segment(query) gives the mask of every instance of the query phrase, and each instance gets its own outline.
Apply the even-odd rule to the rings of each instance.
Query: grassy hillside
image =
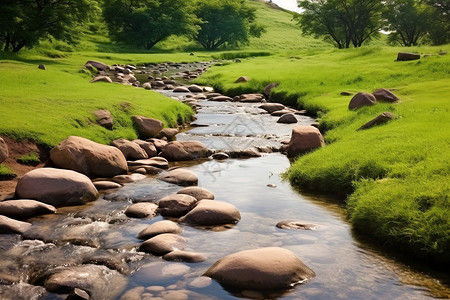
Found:
[[[326,147],[299,158],[292,166],[286,176],[292,184],[300,188],[339,195],[346,200],[350,218],[356,229],[370,233],[386,244],[405,245],[409,252],[441,262],[450,263],[447,253],[450,249],[450,203],[448,198],[450,194],[450,129],[449,125],[450,95],[450,55],[432,55],[412,62],[394,62],[397,52],[406,49],[387,47],[366,47],[361,49],[338,50],[332,49],[313,53],[309,50],[298,51],[295,57],[281,54],[273,57],[260,57],[244,60],[240,63],[214,68],[198,81],[212,83],[217,88],[233,95],[243,92],[260,91],[270,82],[277,82],[281,85],[272,92],[275,100],[309,110],[320,118],[321,129],[325,132]],[[355,111],[349,111],[348,106],[351,96],[341,96],[339,92],[348,91],[355,93],[360,91],[371,92],[378,88],[388,88],[393,90],[402,101],[394,104],[381,103]],[[356,131],[361,126],[385,110],[394,113],[398,118],[385,125],[366,130]],[[427,54],[436,54],[442,51],[450,51],[450,46],[441,47],[420,47],[407,50]],[[233,83],[240,76],[248,76],[252,78],[249,82],[238,84]]]

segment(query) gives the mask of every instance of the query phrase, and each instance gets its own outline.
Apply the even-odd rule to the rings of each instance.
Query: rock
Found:
[[[52,270],[45,272],[40,280],[44,283],[44,287],[50,292],[55,293],[71,293],[77,288],[87,292],[90,296],[90,300],[108,299],[112,299],[120,293],[126,285],[126,278],[117,271],[108,269],[107,267],[88,264],[87,265],[64,267],[58,267]]]
[[[339,94],[342,96],[349,96],[353,95],[353,93],[345,91],[344,91]]]
[[[141,244],[139,250],[145,252],[150,253],[157,256],[162,256],[170,252],[177,250],[184,250],[187,240],[179,235],[167,233],[163,233],[147,240]]]
[[[388,89],[381,88],[376,90],[372,93],[375,97],[377,101],[395,102],[396,101],[400,99]]]
[[[294,114],[292,113],[288,113],[283,115],[278,119],[277,123],[282,123],[286,124],[297,123],[298,121]]]
[[[0,215],[0,234],[22,234],[28,230],[32,225],[31,223],[19,221],[13,219],[2,215]]]
[[[383,124],[384,124],[395,118],[395,117],[396,116],[389,112],[383,112],[383,113],[379,115],[370,121],[360,127],[358,130],[366,129]]]
[[[7,145],[3,138],[0,137],[0,163],[4,162],[9,156],[8,146]]]
[[[139,286],[129,290],[124,294],[123,294],[119,300],[134,300],[141,299],[141,295],[144,293],[145,287],[141,286]]]
[[[117,148],[122,152],[126,159],[138,160],[141,159],[147,159],[148,155],[141,146],[134,142],[122,138],[120,139],[115,140],[110,144],[113,146]]]
[[[164,157],[170,161],[182,161],[198,159],[203,158],[208,158],[208,150],[201,142],[193,141],[180,142],[178,141],[174,141],[169,143],[161,150],[160,156]]]
[[[163,169],[167,169],[168,167],[168,162],[165,158],[161,157],[152,157],[154,158],[139,160],[133,161],[129,161],[128,164],[130,167],[133,166],[151,166]]]
[[[210,226],[232,224],[238,223],[241,218],[240,213],[234,205],[222,201],[201,200],[197,204],[190,212],[180,219],[181,222],[185,222],[190,224],[204,226]]]
[[[113,126],[114,121],[109,110],[98,110],[93,112],[97,120],[96,120],[99,125],[108,129],[111,130]]]
[[[277,83],[272,83],[268,85],[264,88],[264,90],[263,94],[268,98],[270,99],[270,97],[272,89],[280,85]]]
[[[175,93],[190,93],[190,91],[187,87],[183,86],[179,86],[181,87],[177,87],[172,91]]]
[[[214,195],[208,190],[204,188],[195,186],[193,187],[186,187],[178,191],[177,194],[180,194],[189,195],[195,198],[199,201],[205,199],[213,200],[214,199]]]
[[[349,104],[348,109],[353,110],[358,109],[364,106],[371,106],[376,104],[376,100],[375,96],[369,93],[359,92],[352,98]]]
[[[214,153],[212,156],[213,159],[220,160],[224,160],[229,158],[229,155],[223,152],[217,152],[219,153]]]
[[[275,111],[282,110],[286,107],[284,105],[277,103],[266,103],[258,107],[261,109],[267,110],[266,111],[271,114]]]
[[[158,152],[154,144],[150,142],[142,140],[137,139],[132,141],[137,144],[146,152],[148,157],[152,157],[156,156]]]
[[[307,281],[311,278],[315,277],[315,273],[309,268],[292,252],[286,249],[275,247],[257,249],[241,251],[227,256],[218,261],[206,271],[204,275],[213,278],[223,285],[236,288],[257,290],[280,289],[285,289],[292,288],[293,285]]]
[[[94,185],[97,189],[98,190],[105,190],[118,188],[122,187],[122,185],[118,183],[110,181],[96,181],[92,183],[94,184]]]
[[[276,228],[277,227],[281,229],[289,229],[306,230],[310,230],[315,229],[318,227],[316,225],[310,224],[306,224],[301,222],[288,220],[284,220],[286,221],[281,221],[276,224]]]
[[[46,66],[43,64],[39,64],[38,69],[45,70],[46,70]]]
[[[163,147],[164,147],[169,143],[165,140],[153,138],[148,140],[148,141],[152,142],[155,146],[158,151],[161,151]]]
[[[23,282],[23,278],[19,283],[7,285],[6,286],[6,282],[2,282],[2,285],[0,285],[0,298],[6,300],[10,299],[19,300],[35,300],[42,299],[46,292],[45,288],[38,286],[31,285]]]
[[[238,78],[234,83],[249,82],[247,81],[251,80],[251,78],[247,76],[242,76]]]
[[[163,138],[164,137],[168,139],[168,140],[172,140],[176,135],[179,132],[178,129],[174,128],[165,128],[163,129],[162,129],[159,135],[159,136]]]
[[[141,180],[142,180],[146,178],[145,175],[140,174],[136,173],[132,173],[134,174],[126,175],[117,175],[110,179],[113,181],[120,184],[131,183]]]
[[[90,60],[86,62],[85,65],[88,64],[89,64],[94,67],[98,70],[107,70],[109,68],[108,65],[105,64],[101,62],[97,61]]]
[[[264,95],[262,94],[242,94],[242,95],[235,97],[235,101],[247,103],[256,103],[260,102],[264,99]]]
[[[186,262],[193,263],[202,262],[206,260],[208,258],[203,254],[202,254],[191,252],[176,250],[164,255],[162,258],[169,261]]]
[[[175,282],[181,279],[183,275],[187,275],[191,268],[185,264],[181,263],[173,262],[169,262],[160,260],[151,262],[143,266],[139,271],[135,273],[136,278],[138,278],[143,282],[148,283],[148,286],[144,290],[149,293],[149,296],[153,294],[160,294],[160,298],[153,297],[145,298],[148,300],[150,299],[155,300],[175,300],[179,299],[168,295],[168,290],[178,288],[174,285],[167,286],[167,282]],[[164,286],[157,285],[154,283],[160,283],[164,284]],[[143,293],[143,297],[137,299],[145,300]],[[193,299],[198,299],[194,297]]]
[[[181,194],[173,194],[163,198],[159,200],[158,205],[158,212],[163,216],[176,217],[180,217],[184,215],[190,211],[194,206],[197,202],[197,199],[189,195]]]
[[[52,214],[56,212],[56,208],[55,207],[38,201],[25,199],[17,200],[4,201],[0,202],[0,214],[11,218],[18,219],[27,219],[36,216],[47,214]]]
[[[15,193],[18,198],[37,200],[57,207],[71,205],[81,205],[97,199],[99,195],[97,190],[88,177],[80,173],[74,171],[61,169],[49,168],[35,169],[25,174],[18,182]]]
[[[59,167],[76,171],[84,174],[92,178],[106,177],[107,178],[120,174],[126,173],[128,168],[127,167],[126,159],[120,150],[115,147],[99,144],[81,137],[70,136],[50,151],[50,157],[54,164]]]
[[[207,99],[209,99],[220,96],[224,96],[223,95],[219,93],[214,93],[212,92],[206,95]]]
[[[73,292],[69,294],[66,300],[89,300],[90,298],[89,294],[85,291],[81,289],[77,288],[75,288]]]
[[[271,113],[270,112],[271,116],[278,116],[280,117],[285,114],[293,113],[293,110],[287,109],[286,108],[284,109],[275,111]]]
[[[405,61],[416,60],[420,59],[420,54],[415,53],[399,52],[397,57],[397,61]]]
[[[211,101],[224,102],[229,102],[233,101],[233,98],[227,96],[221,95],[220,96],[216,96],[211,98],[207,98]]]
[[[107,76],[101,75],[102,76],[98,76],[94,78],[90,81],[90,83],[101,82],[103,82],[112,83],[112,79],[111,78]]]
[[[151,83],[150,83],[153,88],[164,88],[165,86],[164,82],[160,80],[153,80],[155,81],[151,81]]]
[[[133,116],[132,118],[137,127],[140,136],[145,139],[150,138],[156,137],[163,128],[164,125],[163,125],[162,121],[156,119],[148,118],[141,116]]]
[[[211,93],[214,92],[214,88],[210,87],[205,87],[204,86],[203,91],[207,93]]]
[[[152,88],[151,84],[148,82],[147,82],[143,84],[142,87],[143,88],[147,90],[151,90]]]
[[[196,174],[191,171],[185,169],[179,168],[172,170],[160,175],[158,178],[159,179],[166,182],[176,184],[182,186],[186,186],[197,185],[198,183],[198,178]]]
[[[213,283],[212,282],[211,278],[205,276],[201,276],[196,278],[189,283],[189,286],[195,288],[204,288],[209,286]]]
[[[232,150],[227,152],[228,156],[232,158],[248,158],[257,157],[261,157],[261,155],[259,152],[252,149],[247,149],[245,150]]]
[[[190,85],[189,87],[188,85],[188,90],[193,93],[201,93],[203,92],[203,88],[199,87],[201,86],[195,85]]]
[[[158,208],[157,204],[146,202],[143,202],[139,203],[133,204],[126,209],[125,213],[128,217],[137,218],[145,218],[152,217],[156,215],[156,211]]]
[[[312,126],[297,126],[293,128],[290,142],[289,142],[287,151],[288,157],[295,157],[299,155],[324,146],[325,145],[324,140],[322,135],[318,129]]]
[[[182,228],[176,223],[172,221],[168,220],[163,220],[154,223],[150,225],[139,233],[138,236],[139,239],[149,239],[160,234],[168,233],[175,234],[179,234],[182,232]]]
[[[163,76],[163,82],[167,85],[176,85],[176,82],[174,80],[170,80],[166,78],[165,80]]]

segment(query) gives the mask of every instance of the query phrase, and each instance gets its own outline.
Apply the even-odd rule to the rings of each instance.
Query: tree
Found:
[[[431,20],[431,11],[429,6],[419,2],[416,0],[389,0],[386,4],[386,10],[384,15],[386,19],[387,23],[384,29],[391,32],[389,35],[389,42],[398,43],[403,46],[416,46],[425,35],[427,34]]]
[[[78,32],[77,25],[89,18],[89,16],[96,12],[97,2],[92,0],[2,0],[0,4],[0,42],[3,46],[4,51],[9,51],[18,52],[24,47],[32,47],[38,43],[40,39],[52,36],[58,39],[69,41],[73,41]]]
[[[432,15],[429,26],[429,38],[433,44],[438,45],[450,43],[450,1],[446,0],[424,0],[432,9]]]
[[[305,34],[313,35],[317,37],[322,37],[339,48],[349,48],[351,44],[355,47],[360,47],[366,41],[377,35],[381,25],[382,0],[298,0],[298,6],[304,9],[303,13],[295,15],[295,18]]]
[[[248,43],[250,37],[260,37],[265,30],[262,26],[256,24],[255,10],[247,6],[244,0],[200,0],[196,2],[195,14],[202,22],[200,25],[200,30],[192,37],[197,41],[206,49],[215,49],[222,46],[243,44]]]
[[[156,44],[171,35],[176,34],[192,34],[196,32],[198,28],[198,20],[192,12],[191,1],[187,0],[113,0],[109,1],[105,1],[103,13],[110,34],[115,41],[124,42],[149,50]]]

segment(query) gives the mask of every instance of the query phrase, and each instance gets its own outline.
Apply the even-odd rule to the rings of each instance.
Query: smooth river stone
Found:
[[[318,226],[311,224],[306,224],[298,221],[286,220],[285,221],[281,221],[276,224],[276,228],[277,227],[281,229],[289,229],[308,230],[312,230],[317,228]]]
[[[179,234],[182,232],[182,228],[176,223],[172,221],[168,220],[163,220],[154,223],[150,225],[139,233],[138,236],[139,239],[149,239],[160,234],[167,233],[175,234]]]
[[[185,169],[179,168],[172,170],[162,174],[158,177],[161,180],[170,183],[176,184],[182,186],[186,186],[197,185],[198,183],[198,178],[196,174],[191,171]]]
[[[191,196],[182,194],[173,194],[163,198],[159,200],[158,205],[158,212],[163,216],[176,217],[180,217],[184,215],[190,211],[194,206],[197,202],[197,199]]]
[[[206,260],[207,259],[206,255],[199,253],[190,252],[178,250],[167,253],[163,257],[163,259],[170,261],[186,262],[193,263],[202,262]]]
[[[178,191],[177,194],[182,194],[189,195],[195,198],[199,201],[204,199],[208,199],[213,200],[215,195],[208,190],[204,188],[195,186],[193,187],[186,187]]]
[[[184,222],[195,225],[206,226],[217,225],[234,224],[238,223],[241,218],[240,213],[234,205],[221,201],[201,200],[190,212],[180,219],[180,222]]]
[[[149,239],[142,243],[140,247],[140,251],[146,252],[158,256],[162,256],[170,252],[177,250],[184,250],[187,240],[180,236],[175,234],[165,233],[166,234],[161,234]]]
[[[31,223],[19,221],[0,215],[0,234],[8,234],[17,233],[22,234],[29,229],[32,225]]]
[[[158,207],[156,204],[148,202],[142,202],[140,203],[132,204],[132,205],[128,207],[124,214],[128,216],[128,217],[139,218],[145,218],[152,217],[156,215],[156,209],[157,211]]]
[[[36,216],[46,214],[52,214],[56,212],[56,208],[54,206],[43,203],[38,201],[25,199],[19,200],[13,200],[0,202],[0,214],[5,216],[17,219],[25,219]]]

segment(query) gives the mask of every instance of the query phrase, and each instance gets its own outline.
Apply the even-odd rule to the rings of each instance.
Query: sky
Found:
[[[279,6],[286,9],[293,11],[300,12],[300,10],[297,6],[297,0],[272,0],[272,2],[277,4]]]

